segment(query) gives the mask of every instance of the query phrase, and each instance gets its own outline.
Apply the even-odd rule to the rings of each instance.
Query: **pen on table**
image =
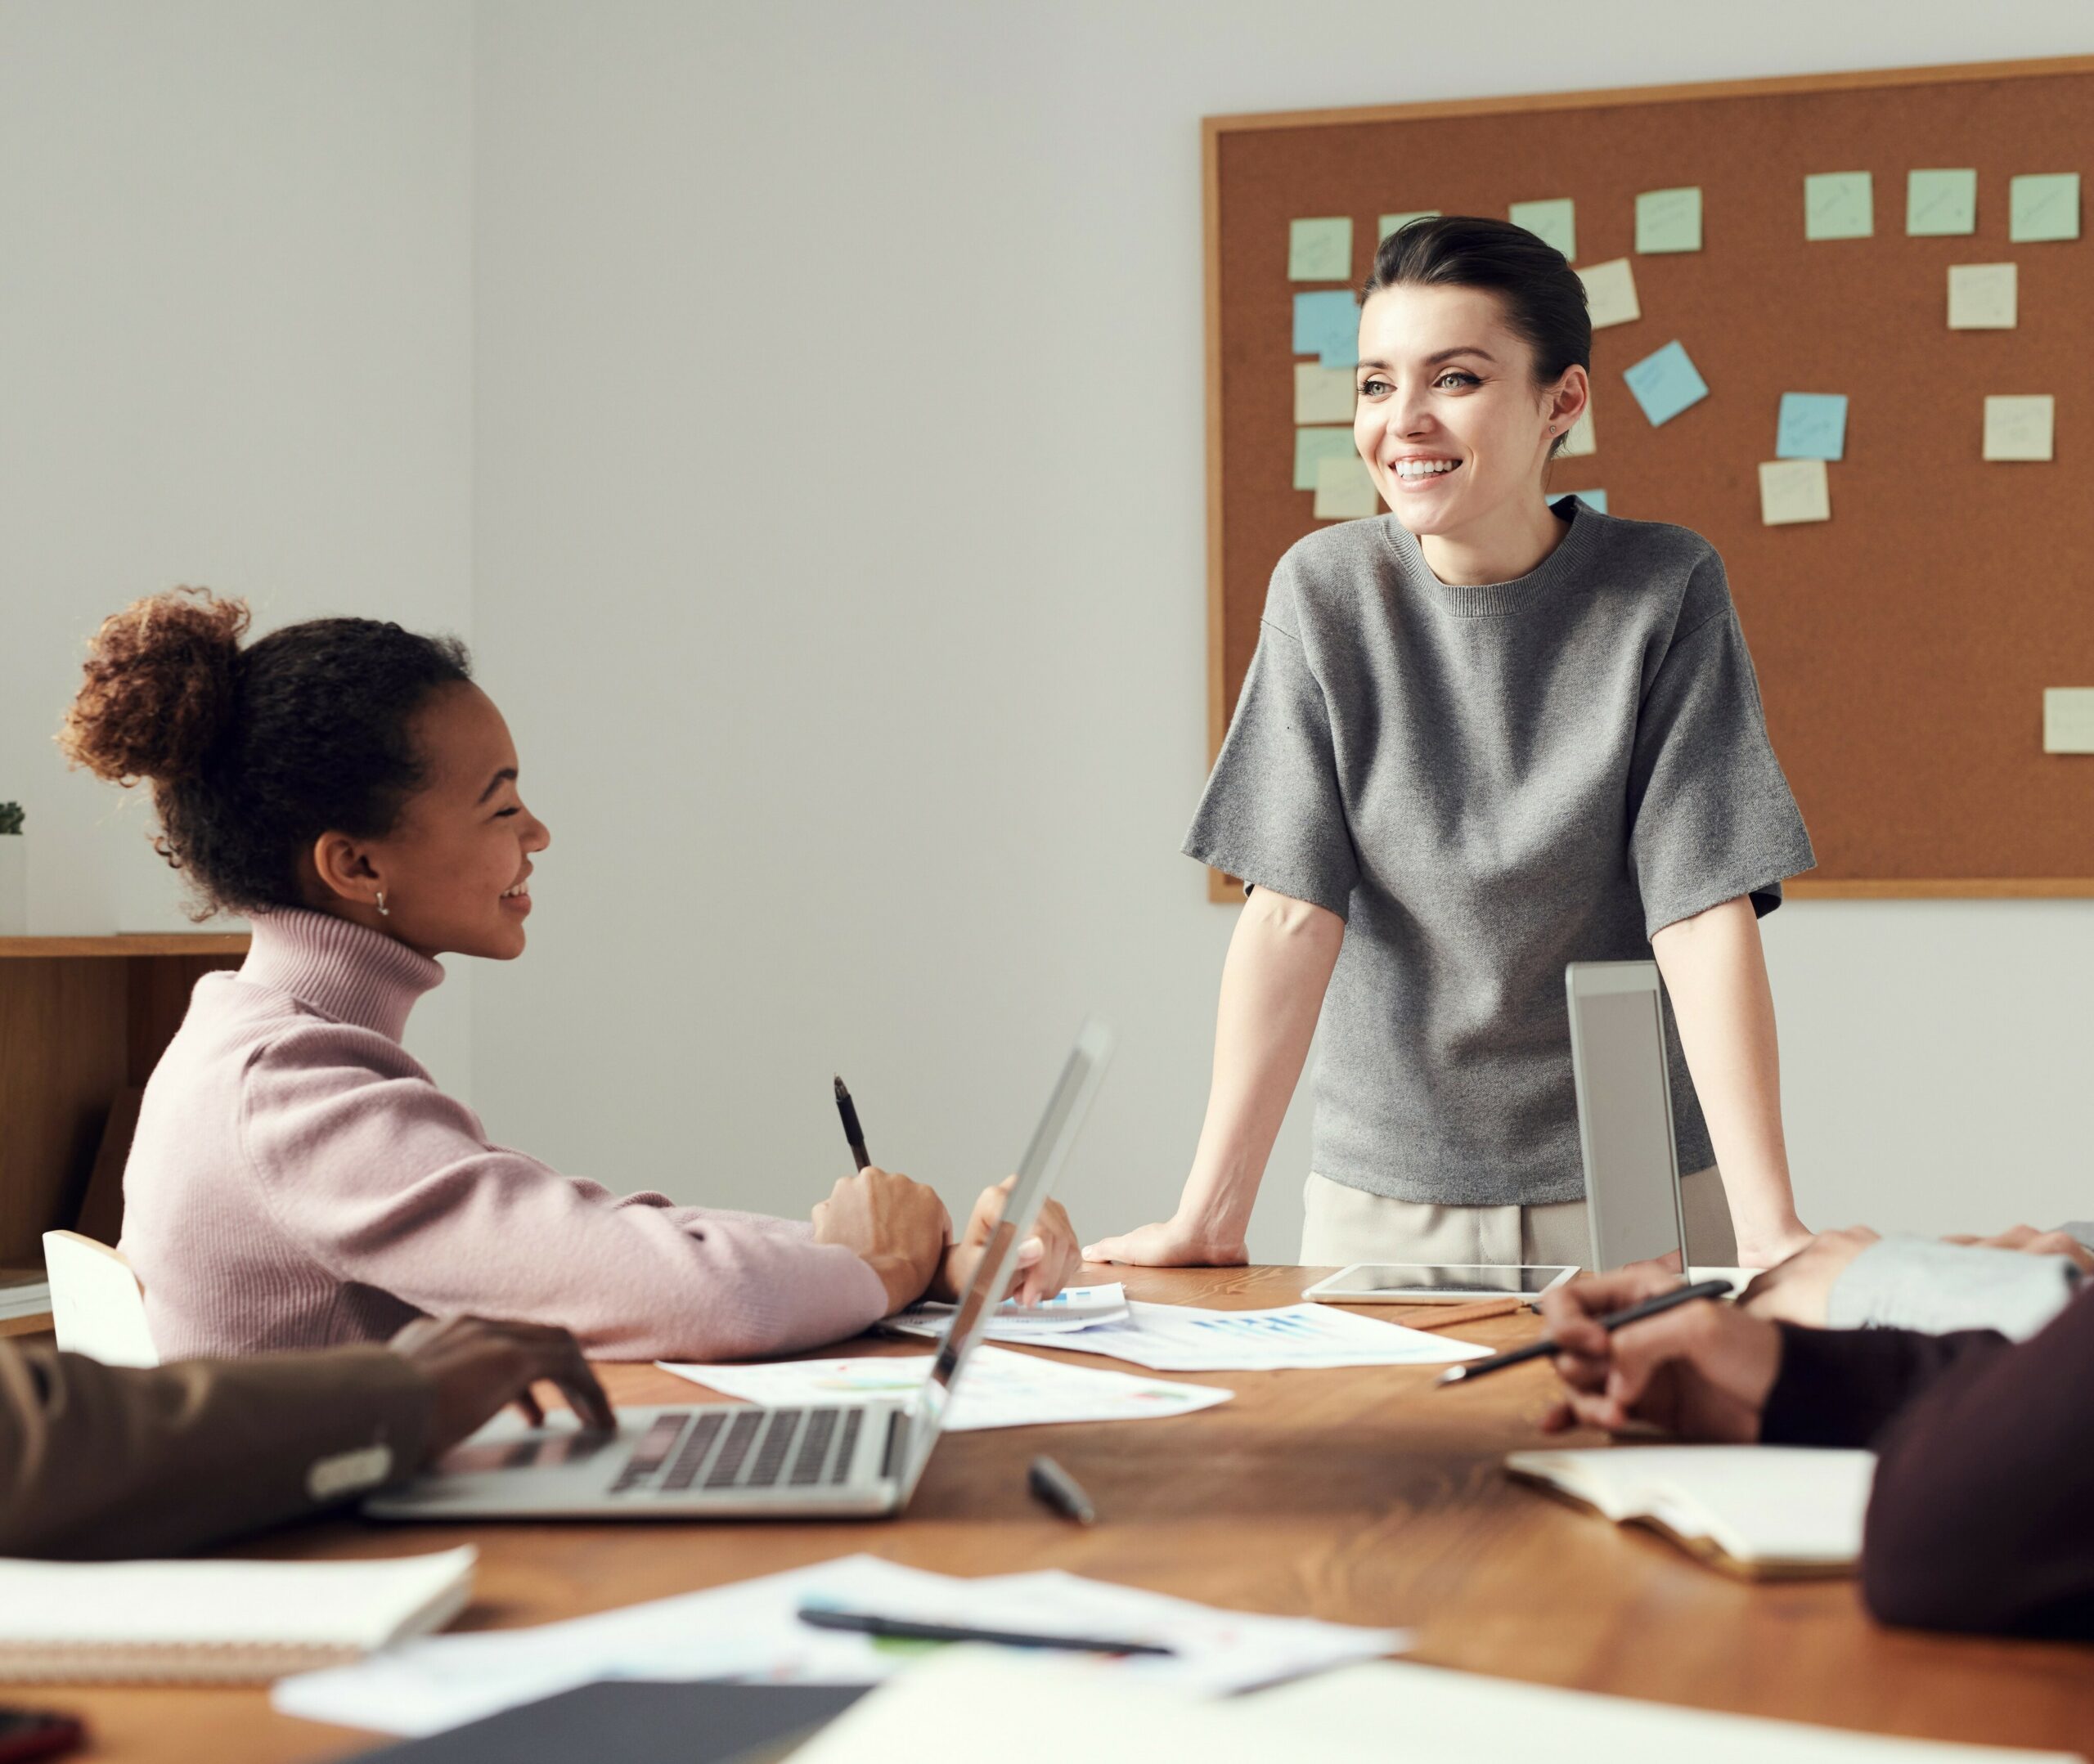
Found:
[[[834,1078],[835,1101],[849,1147],[860,1171],[868,1168],[872,1162],[866,1147],[863,1133],[851,1093],[840,1075]]]
[[[1081,1487],[1051,1457],[1043,1455],[1033,1457],[1028,1470],[1027,1482],[1030,1492],[1065,1517],[1079,1524],[1090,1525],[1096,1523],[1097,1513]]]
[[[1727,1279],[1711,1279],[1669,1290],[1595,1320],[1607,1332],[1687,1303],[1727,1296],[1732,1291],[1732,1282]],[[1525,1346],[1482,1359],[1458,1364],[1442,1374],[1436,1382],[1440,1386],[1467,1381],[1526,1362],[1549,1356],[1557,1350],[1553,1340],[1546,1337]]]
[[[797,1614],[801,1622],[819,1628],[862,1633],[880,1638],[946,1642],[977,1641],[1013,1646],[1124,1655],[1171,1656],[1175,1650],[1162,1645],[1111,1638],[1009,1632],[968,1626],[957,1626],[815,1606],[802,1606]]]

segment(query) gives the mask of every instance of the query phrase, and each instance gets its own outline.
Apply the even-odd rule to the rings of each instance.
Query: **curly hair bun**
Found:
[[[128,784],[143,779],[165,783],[192,776],[232,711],[240,644],[251,617],[244,600],[217,599],[206,589],[182,588],[137,601],[104,622],[91,646],[82,685],[56,738],[69,760],[104,779]]]

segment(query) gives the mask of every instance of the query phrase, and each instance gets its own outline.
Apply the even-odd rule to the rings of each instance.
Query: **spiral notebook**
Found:
[[[477,1551],[470,1546],[411,1557],[357,1561],[152,1560],[98,1564],[0,1560],[0,1681],[260,1683],[293,1672],[348,1662],[394,1641],[439,1628],[463,1609],[471,1596]]]

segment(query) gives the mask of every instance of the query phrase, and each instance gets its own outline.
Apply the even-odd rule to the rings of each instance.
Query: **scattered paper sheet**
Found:
[[[1684,186],[1641,193],[1636,198],[1636,251],[1642,255],[1697,252],[1702,249],[1702,191],[1697,186]]]
[[[1442,210],[1401,211],[1382,214],[1378,218],[1378,242],[1413,220],[1440,217]]]
[[[1785,393],[1779,406],[1776,455],[1779,460],[1816,460],[1837,461],[1842,459],[1849,401],[1845,395]]]
[[[1867,171],[1810,174],[1804,179],[1804,235],[1807,240],[1827,240],[1868,237],[1873,235],[1872,173]]]
[[[1628,368],[1624,376],[1653,426],[1661,425],[1707,397],[1709,390],[1679,341],[1672,342]]]
[[[1568,262],[1576,258],[1575,201],[1564,198],[1511,204],[1508,216],[1512,223],[1530,231],[1559,251]]]
[[[1132,1301],[1129,1321],[1039,1342],[1039,1347],[1103,1354],[1162,1371],[1231,1371],[1443,1363],[1487,1355],[1490,1349],[1323,1305],[1305,1304],[1257,1310],[1231,1311]]]
[[[1994,264],[1952,265],[1948,271],[1948,328],[1953,330],[2001,330],[2017,327],[2017,265],[2007,263]]]
[[[1326,459],[1357,459],[1357,447],[1351,427],[1301,428],[1296,430],[1292,485],[1296,490],[1314,491],[1318,486],[1318,469]]]
[[[1908,174],[1907,233],[1913,236],[1942,236],[1974,234],[1976,229],[1976,171],[1971,168],[1913,170]]]
[[[1822,459],[1799,459],[1762,462],[1759,467],[1763,523],[1769,526],[1830,520],[1828,474]]]
[[[1624,257],[1590,265],[1577,272],[1585,289],[1590,323],[1594,330],[1638,320],[1642,316],[1630,260]]]
[[[1379,495],[1365,465],[1355,452],[1344,456],[1325,458],[1318,462],[1314,516],[1318,519],[1343,520],[1373,517],[1381,511]]]
[[[1294,421],[1297,424],[1350,424],[1355,412],[1355,372],[1350,368],[1327,368],[1314,362],[1296,362],[1294,368]]]
[[[1067,1288],[1036,1304],[1022,1307],[1007,1298],[992,1317],[985,1340],[1023,1343],[1046,1335],[1078,1331],[1104,1323],[1124,1320],[1130,1313],[1124,1284],[1112,1283]],[[883,1327],[898,1333],[942,1338],[947,1332],[958,1307],[950,1304],[928,1302],[917,1304],[889,1319]]]
[[[1324,367],[1356,367],[1359,306],[1350,290],[1296,293],[1293,297],[1292,353],[1317,355]]]
[[[2078,240],[2080,236],[2080,173],[2015,175],[2010,183],[2010,240],[2017,243]]]
[[[1233,1393],[1217,1387],[1173,1383],[1078,1367],[984,1344],[967,1362],[945,1426],[954,1432],[1064,1423],[1158,1418],[1194,1412],[1229,1401]],[[906,1398],[928,1375],[933,1356],[923,1354],[722,1365],[659,1362],[661,1368],[731,1397],[773,1405],[828,1403],[881,1396]],[[1074,1345],[1100,1331],[1086,1330],[1070,1335],[1038,1338],[1036,1345]]]
[[[2055,400],[2052,395],[2015,396],[1987,396],[1984,405],[1982,457],[1987,461],[2048,461],[2053,460]]]
[[[2053,688],[2044,690],[2044,752],[2051,753],[2094,753],[2094,688]]]
[[[1292,281],[1324,281],[1351,280],[1352,222],[1349,216],[1295,219],[1289,225],[1288,277]]]
[[[1566,458],[1588,457],[1597,451],[1592,403],[1588,401],[1587,406],[1565,435],[1563,446],[1557,456]]]

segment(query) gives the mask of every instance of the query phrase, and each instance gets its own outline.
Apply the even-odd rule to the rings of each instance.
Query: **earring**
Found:
[[[385,892],[381,890],[377,892],[375,903],[380,916],[389,916],[389,909],[387,904]]]

